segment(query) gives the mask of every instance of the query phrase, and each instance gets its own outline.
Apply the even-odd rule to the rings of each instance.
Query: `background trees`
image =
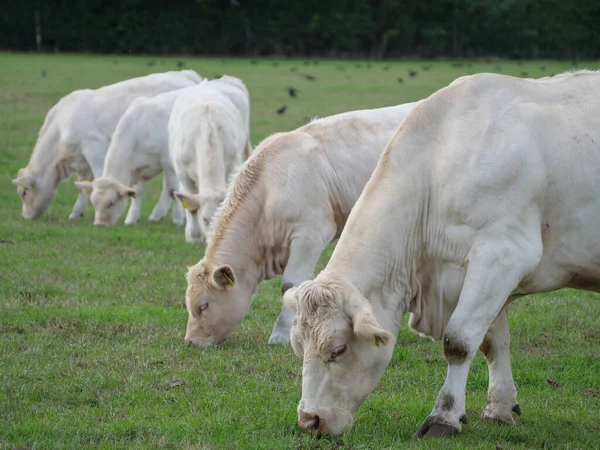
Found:
[[[191,53],[201,55],[253,55],[361,57],[375,58],[401,56],[449,56],[458,57],[491,56],[526,58],[545,57],[583,59],[600,57],[600,2],[595,0],[200,0],[13,0],[0,4],[0,48],[14,50],[36,50],[36,21],[41,31],[40,49],[44,51],[123,53]]]

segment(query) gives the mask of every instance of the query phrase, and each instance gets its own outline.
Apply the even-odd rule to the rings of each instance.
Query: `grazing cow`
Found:
[[[22,214],[25,219],[35,219],[40,217],[48,208],[56,192],[59,183],[73,172],[77,173],[79,180],[92,179],[101,175],[104,161],[111,137],[121,117],[134,99],[141,96],[151,97],[159,94],[199,83],[201,79],[197,73],[191,70],[186,70],[153,74],[124,81],[96,89],[77,90],[65,96],[48,112],[27,167],[19,170],[17,178],[12,181],[17,187],[18,194],[22,200]],[[69,218],[77,219],[83,215],[87,202],[87,195],[81,189]]]
[[[413,103],[393,107],[349,112],[313,121],[294,131],[272,135],[263,141],[231,183],[228,195],[215,219],[204,257],[188,271],[186,302],[189,316],[185,341],[199,345],[216,344],[224,340],[247,314],[254,294],[260,282],[282,273],[282,291],[312,277],[319,257],[325,247],[340,233],[355,202],[371,174],[383,149],[404,117],[414,107]],[[288,343],[293,312],[283,306],[268,343]]]
[[[166,215],[170,206],[173,193],[180,186],[172,163],[169,149],[168,122],[175,100],[181,95],[185,95],[191,88],[186,88],[165,93],[151,98],[138,98],[130,106],[118,124],[110,144],[104,164],[103,175],[92,182],[87,181],[75,183],[79,188],[91,193],[91,201],[96,211],[95,225],[114,225],[124,210],[129,196],[134,198],[124,223],[133,224],[139,220],[141,209],[141,196],[143,183],[153,178],[163,171],[163,187],[159,201],[149,217],[149,221],[159,221]],[[227,95],[237,108],[247,124],[249,123],[249,103],[248,92],[242,81],[234,77],[225,76],[217,80],[204,81]],[[186,219],[180,202],[173,203],[172,222],[182,225]],[[246,144],[246,152],[251,151],[249,138]]]
[[[174,193],[186,209],[186,222],[185,237],[188,242],[199,242],[207,233],[210,222],[219,205],[225,197],[228,177],[239,169],[249,139],[248,132],[240,112],[229,98],[209,82],[204,82],[191,89],[176,100],[168,123],[170,152],[181,189]]]
[[[422,437],[451,435],[461,431],[461,423],[466,423],[465,396],[469,366],[479,347],[487,360],[489,371],[488,401],[482,418],[505,423],[514,423],[512,412],[519,413],[509,354],[508,304],[521,296],[568,287],[600,291],[600,230],[596,224],[600,213],[600,101],[590,93],[600,90],[600,73],[579,72],[541,81],[491,74],[474,75],[432,94],[411,112],[388,145],[355,207],[327,267],[315,278],[287,292],[283,301],[296,312],[290,338],[296,354],[303,357],[302,397],[298,409],[299,427],[334,434],[351,425],[356,411],[376,385],[392,356],[393,346],[403,315],[410,312],[410,327],[417,332],[441,341],[449,370],[432,412],[415,436]]]

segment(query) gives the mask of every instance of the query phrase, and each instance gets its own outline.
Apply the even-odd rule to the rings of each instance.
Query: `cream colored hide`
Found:
[[[282,291],[312,277],[319,257],[325,247],[339,235],[356,200],[370,176],[383,149],[401,121],[415,104],[407,104],[388,108],[349,112],[313,121],[295,131],[271,135],[260,144],[229,186],[229,192],[215,219],[204,257],[188,271],[186,302],[189,315],[185,341],[199,345],[217,344],[225,339],[245,316],[260,282],[281,275]],[[294,313],[284,306],[269,339],[270,343],[287,343]]]
[[[215,87],[209,82],[203,82],[176,100],[168,125],[169,133],[169,146],[180,188],[175,194],[186,210],[186,220],[185,237],[188,242],[200,242],[208,231],[211,219],[225,196],[228,179],[240,166],[249,139],[247,127],[239,111],[230,99],[220,91],[223,86]]]
[[[160,73],[131,79],[96,89],[77,90],[65,96],[48,112],[27,166],[19,170],[17,178],[13,182],[22,201],[22,216],[27,219],[38,219],[47,209],[53,198],[60,182],[75,171],[79,180],[90,180],[101,175],[105,158],[111,137],[120,119],[133,100],[142,96],[151,97],[159,94],[199,83],[201,79],[196,72],[189,70]],[[87,196],[81,189],[69,219],[77,219],[83,215],[87,204]]]
[[[165,93],[151,98],[138,98],[130,106],[118,124],[110,144],[104,164],[103,176],[91,182],[75,182],[79,188],[91,193],[91,202],[95,209],[95,225],[114,225],[122,214],[129,197],[133,198],[124,224],[134,224],[138,222],[141,210],[141,196],[143,189],[143,184],[163,172],[163,187],[160,198],[148,220],[154,222],[162,220],[170,208],[173,194],[180,186],[172,163],[169,149],[168,122],[175,100],[181,95],[186,95],[189,87]],[[221,79],[205,81],[231,99],[238,109],[244,120],[249,123],[249,101],[248,92],[243,82],[235,77],[224,75]],[[176,200],[173,204],[172,216],[173,222],[178,225],[183,225],[185,221],[184,211],[180,202]],[[248,140],[247,149],[250,144]]]
[[[433,94],[409,114],[386,148],[372,176],[358,200],[328,264],[316,278],[286,292],[284,301],[296,311],[291,334],[292,347],[303,360],[302,396],[298,408],[298,425],[307,430],[335,434],[352,425],[354,415],[378,382],[392,355],[393,343],[404,314],[411,313],[410,327],[420,334],[441,340],[448,367],[447,377],[431,413],[415,435],[419,437],[449,436],[461,431],[461,423],[466,423],[465,394],[470,364],[478,349],[483,352],[489,367],[488,401],[482,418],[503,423],[514,423],[512,412],[520,414],[510,362],[508,319],[508,304],[520,296],[568,287],[600,291],[600,228],[596,225],[600,212],[600,147],[600,98],[589,94],[600,90],[600,73],[580,72],[542,80],[528,80],[493,74],[475,74]]]

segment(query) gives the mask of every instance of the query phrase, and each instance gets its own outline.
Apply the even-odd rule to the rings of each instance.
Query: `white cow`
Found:
[[[36,219],[46,211],[56,192],[59,183],[73,172],[77,173],[79,181],[100,176],[110,139],[120,119],[131,102],[136,98],[142,96],[150,97],[165,92],[189,86],[200,82],[201,78],[193,70],[184,70],[161,73],[135,78],[93,90],[89,89],[75,91],[65,96],[48,112],[27,167],[19,170],[17,178],[13,181],[22,200],[22,216],[27,219]],[[69,219],[76,219],[82,216],[87,204],[87,195],[81,190]]]
[[[384,147],[402,120],[415,103],[392,107],[349,112],[313,121],[294,131],[272,135],[261,143],[230,185],[229,193],[213,223],[214,227],[203,258],[187,274],[188,286],[186,300],[189,316],[185,341],[199,345],[216,344],[224,340],[247,314],[254,294],[260,282],[282,274],[282,291],[313,277],[315,267],[324,248],[339,235],[352,208],[369,178]],[[288,342],[293,312],[284,306],[269,339],[270,344]]]
[[[180,183],[180,191],[175,191],[175,195],[186,209],[186,222],[185,237],[188,242],[198,242],[206,234],[213,215],[225,196],[228,177],[239,169],[249,139],[247,127],[241,114],[234,104],[218,87],[212,86],[210,82],[203,82],[176,99],[168,125],[170,150],[176,173]]]
[[[299,427],[334,434],[352,425],[354,414],[376,385],[391,358],[394,340],[404,314],[411,313],[410,326],[419,333],[441,341],[448,364],[447,377],[430,416],[416,433],[417,437],[451,435],[461,431],[461,422],[466,423],[465,395],[469,366],[479,347],[489,366],[488,402],[482,418],[512,424],[512,412],[520,413],[511,369],[509,349],[508,304],[520,296],[568,287],[600,291],[600,126],[600,100],[591,93],[600,91],[600,73],[581,72],[538,81],[491,74],[474,75],[432,94],[409,114],[384,152],[372,176],[356,204],[329,263],[316,278],[288,291],[283,299],[296,313],[290,337],[295,352],[304,358],[301,400],[298,409]]]
[[[81,189],[91,194],[91,201],[96,211],[95,225],[114,225],[121,215],[130,196],[134,196],[125,223],[130,225],[138,222],[141,210],[141,196],[143,183],[163,172],[163,187],[159,201],[149,217],[149,221],[159,221],[166,215],[171,204],[173,192],[178,189],[179,183],[171,159],[169,149],[168,122],[175,101],[181,95],[186,95],[194,86],[169,92],[150,98],[139,97],[129,107],[119,122],[112,138],[104,164],[103,175],[92,182],[87,181],[74,183]],[[243,82],[237,78],[226,75],[219,79],[204,82],[226,94],[239,110],[247,124],[249,121],[249,101],[248,92]],[[182,225],[186,219],[180,202],[173,203],[173,222]],[[249,138],[245,149],[251,149]]]

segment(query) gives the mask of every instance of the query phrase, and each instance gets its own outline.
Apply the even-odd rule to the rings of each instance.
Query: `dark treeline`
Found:
[[[9,0],[0,3],[0,49],[78,52],[225,55],[255,55],[356,57],[437,56],[465,57],[492,56],[519,58],[545,57],[579,59],[600,57],[600,0]]]

